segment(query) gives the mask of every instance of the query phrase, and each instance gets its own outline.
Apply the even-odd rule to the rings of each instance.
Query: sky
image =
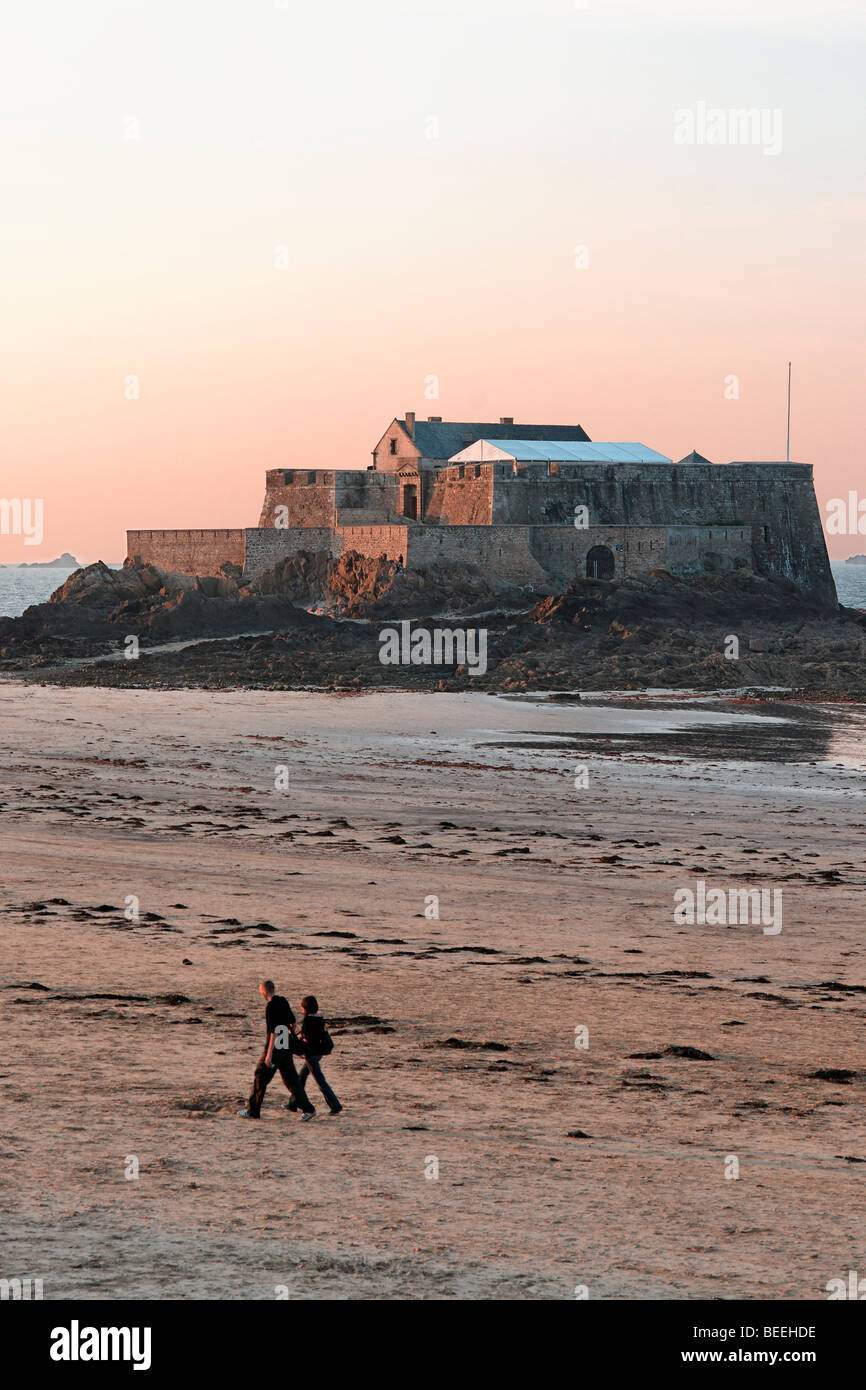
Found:
[[[360,468],[395,414],[582,424],[594,440],[640,441],[676,460],[694,448],[715,462],[785,459],[787,361],[792,360],[791,459],[813,464],[820,507],[866,488],[862,464],[866,199],[862,89],[866,9],[852,0],[660,0],[399,0],[310,5],[294,0],[49,0],[7,9],[0,25],[0,392],[2,396],[1,498],[43,499],[44,541],[0,534],[0,563],[46,559],[68,549],[82,561],[123,559],[126,528],[255,526],[268,467]],[[854,516],[849,535],[827,536],[832,557],[866,550]],[[753,107],[763,123],[745,139],[726,113]]]

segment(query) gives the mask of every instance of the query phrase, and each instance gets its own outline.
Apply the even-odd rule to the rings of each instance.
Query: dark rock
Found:
[[[807,1074],[811,1079],[817,1079],[840,1084],[849,1084],[858,1078],[859,1073],[851,1070],[826,1068],[817,1070]]]

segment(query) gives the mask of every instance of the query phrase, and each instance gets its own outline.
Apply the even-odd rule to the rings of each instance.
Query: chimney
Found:
[[[428,423],[441,423],[443,417],[439,416],[431,416],[427,417]]]
[[[514,417],[500,417],[500,425],[505,425],[512,426],[514,423]]]
[[[405,417],[405,426],[410,438],[414,439],[415,419],[415,412],[406,412]]]

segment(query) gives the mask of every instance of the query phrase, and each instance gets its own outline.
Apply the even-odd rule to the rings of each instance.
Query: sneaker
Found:
[[[314,1109],[313,1111],[303,1112],[301,1114],[301,1121],[308,1121],[315,1117],[316,1113]]]
[[[247,1118],[251,1118],[256,1119],[258,1117],[251,1114],[247,1108],[243,1108],[238,1113],[238,1117]]]
[[[337,1115],[341,1113],[343,1108],[342,1105],[338,1105],[338,1106],[330,1109],[329,1112],[330,1115]]]
[[[298,1110],[298,1106],[296,1101],[291,1100],[284,1103],[284,1108],[290,1111],[294,1112]]]

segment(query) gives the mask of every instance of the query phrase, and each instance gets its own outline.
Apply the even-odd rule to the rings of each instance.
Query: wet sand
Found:
[[[862,710],[641,700],[569,706],[475,695],[154,692],[2,686],[2,1051],[5,1274],[43,1278],[46,1298],[270,1298],[281,1284],[295,1297],[569,1298],[584,1284],[591,1298],[825,1298],[825,1282],[863,1265],[864,778],[866,727]],[[314,990],[338,1044],[325,1069],[346,1110],[305,1124],[283,1110],[284,1088],[273,1082],[259,1124],[237,1119],[263,1039],[258,980],[270,974],[293,1002]],[[673,892],[696,883],[782,888],[783,931],[674,923]],[[139,898],[138,921],[123,917],[128,895]],[[288,767],[288,790],[274,790],[276,767]],[[727,1156],[739,1158],[740,1179],[725,1179]],[[575,1028],[589,1028],[589,1049],[575,1049]],[[424,915],[430,895],[439,898],[439,920]]]

